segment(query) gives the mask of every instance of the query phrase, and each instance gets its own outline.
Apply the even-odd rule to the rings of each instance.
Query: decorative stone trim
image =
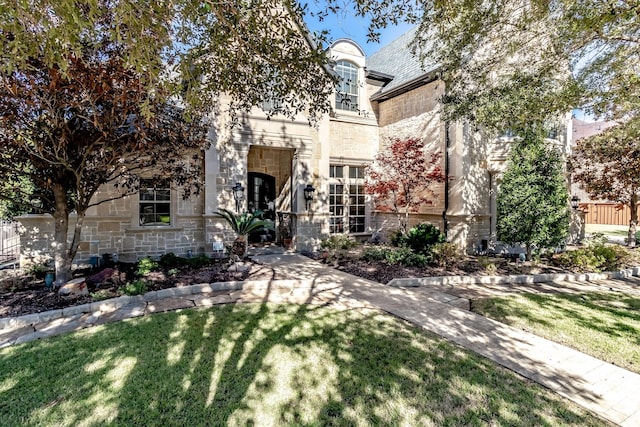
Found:
[[[398,287],[411,287],[443,285],[472,284],[520,284],[541,283],[559,281],[592,281],[612,279],[620,279],[635,276],[640,276],[640,266],[614,272],[571,274],[566,273],[550,274],[519,275],[501,276],[447,276],[415,278],[396,278],[387,283],[387,286]]]

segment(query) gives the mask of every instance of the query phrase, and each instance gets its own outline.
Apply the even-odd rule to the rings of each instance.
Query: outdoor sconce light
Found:
[[[574,211],[578,209],[579,205],[580,199],[577,195],[573,195],[571,198],[571,206]]]
[[[244,190],[245,190],[242,185],[238,182],[232,187],[233,196],[235,201],[236,208],[236,212],[240,212],[240,209],[245,196],[244,195]]]
[[[308,211],[312,202],[315,189],[311,184],[307,184],[303,191],[304,191],[304,198],[306,202],[306,210]]]

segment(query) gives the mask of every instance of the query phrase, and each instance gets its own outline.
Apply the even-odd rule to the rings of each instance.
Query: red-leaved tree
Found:
[[[578,141],[574,151],[572,162],[574,178],[589,194],[591,198],[615,201],[629,207],[631,212],[628,234],[628,246],[635,247],[636,243],[635,237],[638,221],[638,209],[640,201],[640,119],[635,118],[626,122],[610,128],[599,134]]]
[[[446,178],[442,168],[442,152],[427,152],[426,145],[422,139],[416,138],[409,138],[405,139],[395,138],[381,150],[375,158],[375,162],[366,169],[366,175],[365,192],[374,196],[377,210],[395,212],[403,232],[406,233],[409,213],[418,211],[421,206],[433,204],[437,196],[432,187],[434,183],[443,183]]]

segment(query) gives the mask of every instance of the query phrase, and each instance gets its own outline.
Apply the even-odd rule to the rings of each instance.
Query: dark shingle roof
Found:
[[[425,64],[421,64],[419,58],[412,54],[409,44],[413,41],[418,27],[415,27],[410,30],[375,53],[366,59],[366,64],[367,70],[394,76],[394,78],[377,93],[384,94],[418,78],[432,72],[438,68],[437,64],[431,63],[427,60]]]

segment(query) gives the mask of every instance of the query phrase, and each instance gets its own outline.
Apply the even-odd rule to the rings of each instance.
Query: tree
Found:
[[[640,23],[637,1],[511,0],[484,1],[480,0],[398,0],[391,2],[379,0],[354,0],[353,5],[359,15],[371,17],[370,36],[376,38],[376,30],[395,20],[405,20],[418,23],[419,27],[414,45],[415,52],[430,64],[438,64],[447,88],[444,113],[448,119],[466,118],[493,130],[511,129],[517,131],[552,120],[576,107],[583,107],[595,114],[618,118],[637,115],[640,110],[640,101],[636,95],[640,88],[637,68],[640,58]],[[328,0],[330,8],[341,7],[339,0]]]
[[[329,110],[334,83],[325,68],[329,61],[322,45],[324,33],[310,35],[300,21],[305,9],[294,0],[203,1],[187,0],[163,1],[116,0],[76,1],[72,0],[26,0],[0,3],[0,36],[3,46],[0,56],[0,73],[10,73],[31,67],[31,58],[38,58],[46,67],[59,69],[62,75],[66,75],[68,57],[81,51],[88,40],[110,39],[119,43],[122,48],[119,53],[124,67],[138,72],[143,77],[140,82],[149,92],[157,92],[156,96],[172,97],[178,95],[182,98],[186,109],[229,113],[234,122],[245,112],[269,99],[279,99],[279,107],[275,112],[291,118],[302,112],[313,122]],[[150,115],[152,110],[143,108],[143,113]]]
[[[528,259],[530,259],[533,247],[544,248],[555,247],[563,243],[567,238],[569,229],[569,218],[568,195],[562,168],[562,161],[558,149],[547,146],[541,132],[529,131],[513,145],[497,196],[497,239],[509,244],[525,244]]]
[[[417,138],[409,138],[405,139],[395,138],[376,155],[374,163],[366,168],[365,193],[375,196],[376,209],[390,211],[396,213],[402,230],[406,234],[409,213],[418,211],[421,206],[432,203],[437,196],[431,187],[435,183],[441,183],[445,181],[445,176],[441,166],[442,152],[427,153],[425,142]]]
[[[592,198],[616,201],[629,207],[631,211],[627,243],[630,248],[636,245],[635,237],[638,220],[638,209],[640,198],[640,119],[637,118],[607,129],[601,133],[578,141],[571,161],[574,180],[579,182]]]
[[[34,193],[25,197],[20,191],[2,192],[2,198],[19,203],[36,198],[40,202],[31,208],[53,216],[55,230],[53,250],[57,282],[62,283],[70,277],[71,266],[80,242],[80,235],[86,211],[92,206],[137,192],[138,176],[144,173],[171,178],[175,184],[181,186],[186,198],[200,189],[200,159],[202,151],[207,147],[206,127],[199,122],[186,120],[182,109],[166,101],[167,97],[157,91],[149,92],[144,85],[145,76],[126,66],[122,58],[122,46],[107,39],[84,45],[81,51],[57,60],[66,59],[64,73],[59,66],[49,66],[40,58],[31,58],[26,68],[0,74],[0,174],[5,182],[28,182],[33,184]],[[94,199],[99,187],[112,183],[119,191],[108,198]],[[68,242],[69,217],[72,211],[78,215],[70,244]]]

